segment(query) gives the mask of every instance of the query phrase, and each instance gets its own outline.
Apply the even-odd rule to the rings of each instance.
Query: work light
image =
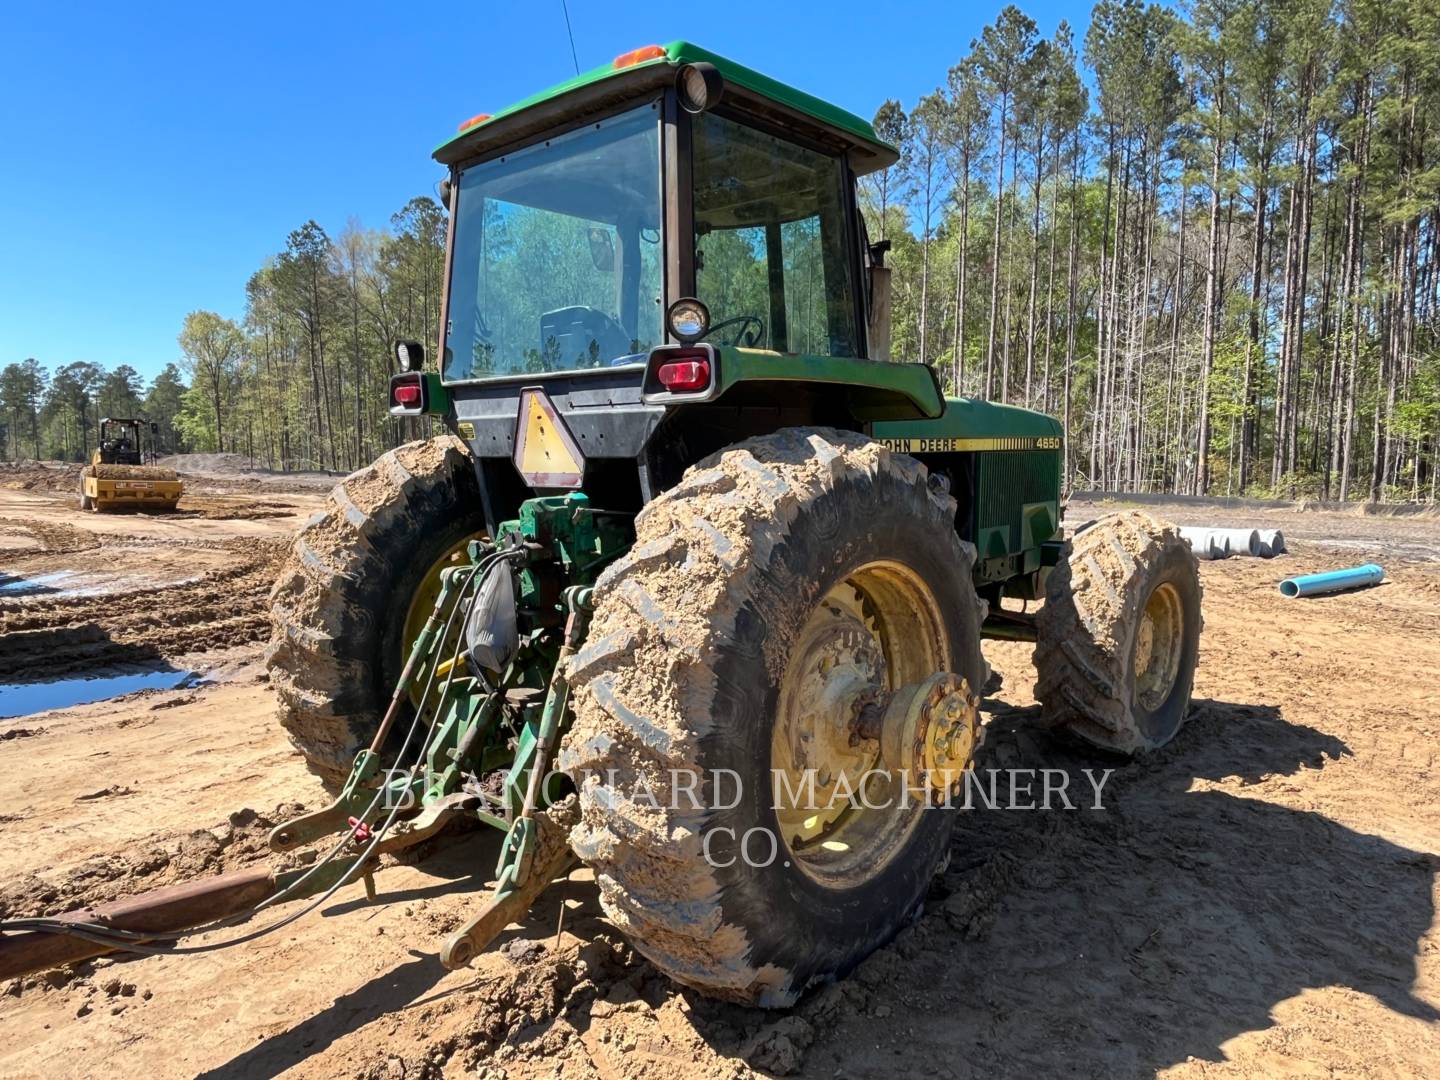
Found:
[[[704,304],[697,299],[691,298],[682,298],[671,305],[667,313],[667,324],[672,335],[681,342],[688,343],[702,338],[709,329],[710,323],[710,314]]]
[[[677,76],[677,92],[682,107],[692,114],[702,113],[714,107],[722,98],[724,87],[723,77],[712,63],[698,62],[683,66]]]
[[[424,346],[414,341],[398,340],[395,344],[395,351],[398,364],[402,372],[420,371],[424,364]]]

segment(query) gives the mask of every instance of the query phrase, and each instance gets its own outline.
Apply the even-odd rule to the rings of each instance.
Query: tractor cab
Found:
[[[530,498],[574,492],[616,514],[631,514],[676,485],[690,466],[737,441],[793,427],[822,426],[861,433],[922,461],[962,502],[958,534],[981,551],[980,577],[1029,599],[1038,594],[1041,572],[1058,553],[1061,426],[1051,417],[997,403],[946,398],[932,367],[889,360],[889,279],[881,244],[870,244],[857,199],[857,181],[899,159],[863,118],[684,41],[632,50],[608,64],[495,113],[472,116],[434,154],[449,171],[440,188],[450,214],[438,357],[428,367],[421,343],[399,342],[389,405],[395,417],[436,414],[466,443],[476,471],[487,531],[494,536]],[[1020,485],[1019,500],[993,495]]]
[[[874,266],[855,196],[857,177],[895,163],[897,155],[863,119],[686,42],[643,48],[502,111],[471,117],[434,154],[450,171],[441,189],[451,215],[440,355],[428,373],[419,343],[400,343],[390,406],[397,417],[427,412],[444,415],[478,460],[492,525],[535,491],[581,489],[610,506],[633,510],[673,484],[687,465],[741,436],[791,424],[824,423],[856,430],[870,420],[936,417],[944,407],[934,375],[922,365],[885,365],[889,328],[869,313],[889,310],[876,294],[888,286],[883,267]],[[533,387],[551,439],[541,454],[554,467],[526,468],[524,440],[533,410],[520,399]]]
[[[858,358],[868,355],[863,296],[863,229],[854,198],[855,178],[897,160],[867,122],[685,42],[627,52],[605,67],[494,116],[473,117],[435,155],[452,169],[449,188],[454,223],[442,371],[446,383],[640,367],[657,345],[701,343],[799,354]]]
[[[99,430],[99,443],[92,457],[92,464],[119,465],[131,465],[138,466],[143,464],[141,437],[144,421],[133,418],[107,418],[101,418]],[[153,422],[149,426],[152,436],[159,429]]]

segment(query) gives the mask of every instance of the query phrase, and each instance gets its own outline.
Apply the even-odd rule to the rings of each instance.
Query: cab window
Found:
[[[658,105],[649,104],[469,167],[460,174],[444,364],[446,381],[641,365],[661,336],[663,285]]]
[[[692,165],[696,295],[711,311],[711,329],[705,340],[718,344],[771,349],[783,352],[852,357],[860,356],[840,160],[709,112],[694,117]]]

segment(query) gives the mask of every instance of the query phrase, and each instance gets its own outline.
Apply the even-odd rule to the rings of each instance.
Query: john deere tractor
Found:
[[[1037,642],[1038,693],[1052,721],[1106,749],[1128,753],[1162,746],[1183,723],[1202,628],[1196,562],[1175,530],[1139,513],[1116,514],[1066,539],[1061,530],[1062,429],[1052,418],[1004,405],[945,397],[931,367],[887,358],[888,276],[857,207],[856,180],[898,158],[861,118],[685,42],[643,48],[498,113],[471,117],[437,151],[450,218],[441,342],[432,364],[418,342],[397,344],[391,415],[440,418],[449,434],[400,447],[345,480],[301,533],[275,590],[269,666],[284,725],[313,768],[339,789],[332,806],[278,826],[269,842],[277,852],[323,843],[329,853],[293,871],[244,871],[126,907],[34,925],[31,944],[0,934],[0,973],[122,946],[167,927],[334,889],[459,817],[503,832],[489,898],[441,949],[447,966],[465,965],[577,859],[592,868],[605,912],[643,954],[677,981],[732,1000],[783,1006],[815,982],[842,975],[911,919],[948,847],[954,795],[982,739],[983,637]]]
[[[686,42],[643,48],[505,110],[473,117],[437,149],[450,218],[442,341],[433,367],[418,343],[400,342],[390,392],[394,417],[439,416],[450,435],[399,448],[347,479],[302,534],[273,596],[275,636],[269,659],[285,726],[315,769],[345,786],[353,811],[379,776],[428,806],[450,800],[505,831],[497,895],[543,884],[572,853],[594,870],[605,911],[646,957],[679,981],[733,999],[777,1004],[857,963],[910,917],[947,847],[953,814],[938,809],[981,742],[982,637],[1037,641],[1038,693],[1054,722],[1107,749],[1130,753],[1163,745],[1184,721],[1202,627],[1196,562],[1176,531],[1136,512],[1103,519],[1067,542],[1061,524],[1062,429],[1053,418],[1009,406],[945,396],[930,366],[888,361],[888,276],[857,206],[856,180],[898,158],[863,119]],[[461,963],[496,929],[493,916],[478,935],[457,934],[445,958]],[[402,773],[376,771],[397,754]]]

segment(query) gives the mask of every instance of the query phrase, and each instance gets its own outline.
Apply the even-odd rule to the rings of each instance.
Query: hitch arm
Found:
[[[577,861],[568,843],[569,830],[579,819],[579,802],[573,795],[562,803],[533,817],[538,826],[537,848],[524,881],[505,890],[496,888],[480,912],[452,934],[443,947],[440,956],[443,965],[451,970],[465,967],[492,943],[508,925],[521,919],[540,895]]]

